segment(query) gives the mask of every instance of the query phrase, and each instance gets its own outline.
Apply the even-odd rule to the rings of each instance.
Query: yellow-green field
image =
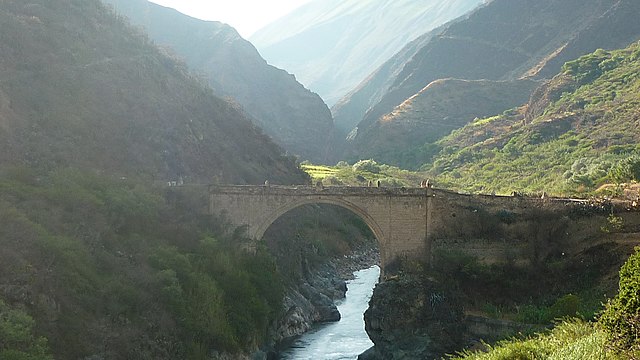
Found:
[[[366,186],[370,182],[376,183],[380,180],[381,186],[388,187],[418,187],[425,176],[423,173],[405,170],[392,166],[377,163],[372,160],[362,160],[353,165],[342,162],[335,166],[330,166],[307,164],[301,164],[301,168],[310,175],[314,183],[320,181],[326,186]]]
[[[338,173],[338,169],[326,166],[318,165],[304,165],[304,164],[300,167],[311,176],[313,180],[321,180],[329,176],[334,176]]]

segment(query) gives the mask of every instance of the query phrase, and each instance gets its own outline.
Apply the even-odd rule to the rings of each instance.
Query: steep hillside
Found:
[[[209,182],[216,178],[220,181],[262,183],[266,178],[276,182],[302,182],[305,178],[292,159],[283,157],[279,148],[232,105],[214,96],[209,88],[191,77],[182,65],[164,55],[145,37],[134,33],[124,20],[115,16],[97,0],[15,1],[2,1],[0,11],[0,166],[19,165],[48,169],[67,167],[92,169],[106,175],[139,176],[161,181],[184,179],[189,182]]]
[[[640,43],[635,43],[626,49],[613,51],[600,50],[564,65],[560,74],[547,84],[536,90],[530,102],[525,106],[495,117],[478,120],[442,140],[439,144],[443,149],[435,159],[430,171],[442,186],[473,192],[547,191],[553,193],[592,192],[604,183],[621,183],[640,179],[640,65]]]
[[[519,0],[494,0],[479,8],[466,18],[447,25],[422,38],[421,49],[404,50],[415,54],[411,58],[397,57],[392,59],[394,68],[403,70],[394,72],[379,71],[359,86],[359,90],[341,101],[333,110],[335,121],[341,124],[365,123],[372,124],[434,80],[445,78],[505,80],[523,77],[543,78],[557,73],[563,63],[599,48],[611,49],[623,47],[640,38],[640,25],[634,18],[640,11],[640,3],[633,0],[543,0],[539,1]]]
[[[271,25],[259,31],[250,38],[267,61],[294,74],[301,82],[314,91],[319,93],[330,106],[351,90],[369,74],[409,42],[428,31],[475,8],[483,0],[432,0],[419,2],[408,0],[315,0],[305,5]]]
[[[331,109],[336,127],[342,133],[347,134],[357,127],[362,118],[365,111],[379,102],[386,93],[402,70],[405,64],[424,46],[425,46],[439,30],[435,29],[419,37],[408,44],[402,49],[377,69],[355,88],[336,103]]]
[[[196,73],[208,81],[217,96],[233,98],[255,121],[263,130],[290,153],[314,161],[324,161],[333,127],[333,120],[330,111],[319,96],[306,89],[288,73],[267,64],[254,47],[229,26],[221,23],[198,20],[182,14],[172,9],[166,8],[144,0],[103,0],[115,7],[117,12],[127,16],[135,24],[143,28],[155,42],[186,62]]]
[[[395,164],[405,168],[418,168],[439,151],[436,142],[456,129],[461,128],[475,119],[489,116],[520,105],[528,101],[530,94],[537,84],[534,80],[501,81],[444,79],[434,81],[417,94],[410,98],[373,124],[360,124],[363,130],[354,131],[350,140],[350,157],[361,158],[374,158],[384,163]]]

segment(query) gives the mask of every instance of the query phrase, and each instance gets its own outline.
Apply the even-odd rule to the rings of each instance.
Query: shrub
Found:
[[[365,171],[373,173],[378,173],[382,170],[381,169],[377,162],[371,159],[367,160],[361,160],[356,163],[352,167],[354,171]]]
[[[548,314],[547,316],[549,320],[554,320],[563,318],[568,317],[574,317],[578,315],[578,310],[580,305],[581,299],[577,295],[569,294],[558,299],[548,310]]]
[[[636,251],[627,261],[620,270],[619,293],[607,303],[606,307],[601,316],[599,322],[606,330],[608,339],[615,350],[622,352],[636,352],[640,351],[640,247],[636,247]]]
[[[640,157],[632,156],[618,163],[609,170],[609,176],[613,181],[617,183],[621,183],[632,180],[640,181]]]
[[[322,179],[323,184],[328,185],[343,185],[343,182],[337,177],[333,175],[329,175]]]
[[[36,337],[34,334],[35,320],[29,315],[21,310],[11,308],[0,299],[0,359],[31,360],[43,360],[54,359],[48,353],[46,337]]]

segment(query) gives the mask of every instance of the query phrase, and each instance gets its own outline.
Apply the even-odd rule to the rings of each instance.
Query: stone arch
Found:
[[[336,198],[323,198],[317,199],[298,199],[295,201],[290,202],[280,207],[276,210],[268,214],[266,218],[257,226],[252,230],[251,237],[257,240],[261,240],[268,228],[279,218],[288,212],[303,205],[314,204],[326,204],[338,206],[349,210],[361,218],[373,233],[379,243],[380,251],[384,250],[382,244],[385,243],[385,234],[375,219],[368,214],[366,210],[347,200]]]

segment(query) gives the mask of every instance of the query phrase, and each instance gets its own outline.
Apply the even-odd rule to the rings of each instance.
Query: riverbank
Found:
[[[341,317],[336,302],[345,298],[347,290],[346,281],[354,279],[354,273],[361,270],[367,269],[379,264],[379,252],[377,248],[369,247],[361,247],[347,255],[332,259],[326,263],[322,264],[308,272],[301,283],[288,289],[283,304],[284,315],[278,323],[273,338],[273,344],[266,353],[266,359],[276,358],[278,351],[286,348],[298,337],[304,334],[320,323],[339,321]]]
[[[358,355],[373,345],[365,330],[363,314],[369,305],[369,301],[375,285],[379,281],[380,269],[378,265],[363,270],[355,271],[353,280],[348,280],[348,289],[345,299],[338,302],[338,308],[342,317],[340,321],[331,323],[320,324],[313,327],[311,331],[297,338],[289,348],[283,350],[280,355],[280,359],[287,360],[297,360],[320,359],[326,360],[351,359],[356,359]]]

